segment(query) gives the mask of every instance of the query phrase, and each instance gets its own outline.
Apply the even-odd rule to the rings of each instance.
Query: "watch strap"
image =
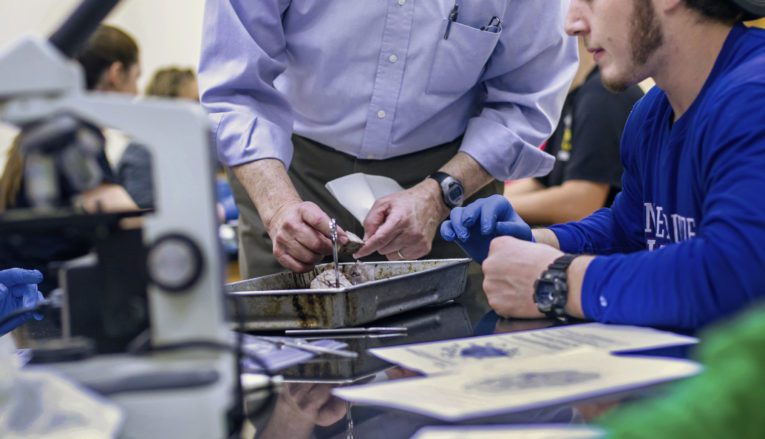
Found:
[[[565,254],[558,258],[548,267],[548,271],[551,270],[561,271],[565,273],[569,266],[578,255],[572,254]]]
[[[441,182],[448,177],[452,177],[449,174],[441,171],[436,171],[429,175],[429,177],[434,179],[438,181],[439,183]]]

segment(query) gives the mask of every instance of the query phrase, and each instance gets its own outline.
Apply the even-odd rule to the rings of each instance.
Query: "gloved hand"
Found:
[[[534,241],[530,228],[513,209],[509,201],[501,195],[493,195],[486,198],[480,199],[464,207],[457,207],[451,211],[450,218],[442,223],[440,231],[442,237],[449,242],[457,242],[476,262],[481,263],[488,255],[490,244],[492,239],[499,236],[509,236],[528,241]]]
[[[36,270],[26,270],[18,268],[13,268],[0,271],[0,318],[1,318],[21,308],[33,307],[40,301],[44,299],[37,286],[43,279],[42,274]],[[0,326],[0,335],[4,334],[20,325],[32,317],[38,320],[42,320],[42,315],[37,313],[25,313]]]

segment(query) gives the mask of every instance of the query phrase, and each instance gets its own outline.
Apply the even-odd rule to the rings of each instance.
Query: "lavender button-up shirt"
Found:
[[[290,136],[293,132],[362,159],[383,159],[421,151],[453,140],[464,133],[461,151],[470,155],[497,179],[545,175],[552,167],[554,158],[537,149],[556,127],[565,96],[577,67],[577,40],[565,35],[562,27],[569,0],[368,0],[207,0],[199,76],[203,104],[212,116],[219,158],[225,165],[234,166],[265,158],[277,158],[289,166],[293,150]],[[459,5],[456,21],[448,22],[455,4]]]

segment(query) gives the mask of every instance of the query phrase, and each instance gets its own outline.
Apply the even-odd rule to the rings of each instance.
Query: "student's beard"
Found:
[[[633,13],[629,33],[631,64],[626,70],[624,76],[620,78],[603,78],[604,86],[614,92],[621,92],[626,90],[629,86],[633,85],[635,81],[627,76],[647,63],[651,55],[657,51],[664,43],[664,34],[651,0],[633,0]]]

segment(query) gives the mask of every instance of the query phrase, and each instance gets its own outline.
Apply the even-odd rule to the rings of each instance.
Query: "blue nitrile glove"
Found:
[[[513,209],[509,201],[501,195],[493,195],[486,198],[480,199],[464,207],[458,207],[452,210],[449,219],[443,222],[440,229],[441,235],[446,241],[455,242],[473,259],[481,264],[488,255],[491,239],[500,236],[512,236],[519,239],[530,241],[534,241],[530,228]]]
[[[38,302],[43,300],[43,297],[36,286],[43,280],[42,274],[36,270],[26,270],[18,268],[13,268],[0,271],[0,317],[5,316],[21,308],[34,307]],[[0,326],[0,335],[5,334],[23,323],[32,317],[38,320],[42,319],[42,315],[37,313],[28,313],[19,316],[8,322]]]

